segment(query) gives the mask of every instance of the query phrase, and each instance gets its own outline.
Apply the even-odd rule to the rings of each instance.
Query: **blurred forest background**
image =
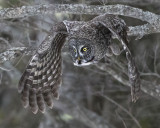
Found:
[[[20,96],[17,90],[18,83],[22,73],[31,56],[26,56],[22,55],[11,61],[6,61],[4,64],[0,63],[0,128],[159,128],[160,126],[160,48],[160,34],[149,34],[135,41],[136,37],[129,37],[130,42],[129,46],[133,54],[143,82],[143,87],[147,87],[151,92],[146,91],[146,93],[142,91],[140,99],[135,103],[131,103],[130,87],[126,86],[128,82],[127,71],[127,63],[124,52],[119,56],[114,56],[106,59],[105,69],[100,67],[101,64],[97,65],[92,65],[84,67],[75,67],[72,63],[72,61],[67,51],[67,42],[63,50],[63,82],[60,91],[60,96],[59,100],[54,102],[54,107],[51,111],[49,108],[45,114],[39,113],[35,115],[28,109],[24,109],[21,103]],[[68,20],[77,20],[86,21],[91,19],[96,16],[84,15],[77,15],[57,13],[48,15],[34,16],[12,19],[0,20],[0,53],[1,53],[12,47],[23,47],[21,46],[36,48],[44,39],[50,27],[59,21]],[[26,0],[0,0],[0,8],[18,7],[22,6],[46,4],[77,4],[100,5],[121,4],[128,5],[152,12],[160,15],[160,0]],[[142,25],[144,22],[132,18],[122,17],[126,22],[130,26]],[[120,80],[115,79],[115,73],[119,78]],[[154,91],[157,93],[155,97]]]

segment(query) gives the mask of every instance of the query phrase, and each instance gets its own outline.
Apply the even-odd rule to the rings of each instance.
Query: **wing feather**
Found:
[[[44,100],[48,106],[49,106],[52,110],[53,106],[52,93],[49,91],[43,93]]]
[[[42,93],[39,93],[37,96],[37,104],[39,108],[39,109],[43,114],[45,112],[46,108],[44,100]]]
[[[126,56],[128,63],[128,72],[129,78],[131,85],[131,91],[132,101],[134,102],[139,98],[140,92],[140,84],[141,84],[140,80],[140,76],[137,68],[133,57],[128,46],[127,33],[127,29],[128,29],[125,22],[121,19],[116,16],[112,15],[105,14],[103,15],[98,16],[91,21],[91,23],[99,23],[103,25],[105,27],[109,29],[116,38],[122,43],[124,51],[126,52]]]
[[[61,66],[62,64],[61,51],[65,41],[67,31],[64,24],[62,22],[57,25],[51,29],[50,33],[46,38],[41,44],[38,49],[36,53],[31,59],[24,72],[20,80],[18,87],[18,91],[20,94],[21,92],[23,105],[26,109],[26,107],[30,106],[32,112],[35,114],[40,110],[43,114],[45,111],[45,103],[51,108],[53,108],[53,100],[52,96],[57,98],[58,94],[58,89],[60,85],[62,80],[61,75],[61,70],[62,70]],[[54,94],[53,91],[53,87],[54,89]]]
[[[35,115],[38,111],[37,99],[36,94],[36,89],[34,88],[30,88],[29,91],[29,105],[31,109],[31,110]]]
[[[29,104],[29,85],[25,85],[27,86],[24,86],[24,88],[21,94],[22,94],[21,97],[23,106],[25,107],[23,108],[27,108]]]

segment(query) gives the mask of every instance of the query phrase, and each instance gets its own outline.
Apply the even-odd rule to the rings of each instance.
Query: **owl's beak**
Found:
[[[94,56],[90,61],[86,62],[84,62],[84,60],[79,57],[75,60],[77,61],[73,64],[76,66],[86,66],[92,64],[97,62],[92,60],[94,60]]]
[[[80,57],[77,57],[76,61],[75,61],[74,65],[79,66],[81,66],[82,62],[82,61]]]
[[[79,56],[77,59],[77,63],[80,65],[81,64],[81,60]]]
[[[78,57],[77,59],[79,62],[80,58],[80,57]]]

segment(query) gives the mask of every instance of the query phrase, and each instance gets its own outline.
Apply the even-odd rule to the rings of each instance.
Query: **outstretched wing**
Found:
[[[127,33],[127,29],[128,29],[124,21],[117,16],[105,14],[103,15],[101,15],[93,19],[91,22],[101,24],[105,27],[109,29],[116,38],[118,38],[119,42],[120,40],[126,53],[126,57],[128,62],[128,70],[129,78],[131,85],[131,91],[132,101],[134,101],[134,102],[139,98],[140,86],[140,76],[135,63],[134,58],[133,58],[131,53],[128,47]]]
[[[51,109],[53,106],[53,99],[52,97],[58,98],[58,88],[60,87],[61,83],[61,72],[62,68],[61,67],[62,61],[61,54],[61,50],[65,41],[67,31],[65,26],[62,22],[52,28],[49,34],[41,44],[38,49],[35,55],[33,55],[24,72],[19,82],[18,90],[21,95],[22,103],[25,108],[29,106],[34,114],[36,114],[39,109],[43,114],[45,111],[45,102]]]

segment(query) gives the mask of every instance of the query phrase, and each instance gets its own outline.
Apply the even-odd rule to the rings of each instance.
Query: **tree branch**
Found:
[[[23,54],[24,55],[31,55],[35,53],[35,48],[27,47],[15,47],[11,48],[2,53],[0,53],[0,64],[2,64],[7,61],[10,61],[17,58],[18,57]]]
[[[157,15],[153,13],[147,11],[143,11],[142,9],[135,8],[130,6],[117,4],[118,5],[103,5],[105,6],[98,5],[94,5],[76,4],[57,4],[51,5],[53,4],[50,4],[46,5],[42,5],[28,6],[24,6],[16,8],[5,8],[0,10],[0,19],[14,18],[18,18],[28,16],[40,15],[58,13],[62,13],[77,14],[81,14],[98,15],[106,13],[109,14],[121,15],[131,17],[145,21],[156,26],[160,26],[160,20],[159,15]]]
[[[93,5],[73,4],[57,4],[51,5],[53,4],[50,4],[46,5],[41,5],[29,6],[25,6],[14,8],[5,8],[0,10],[0,19],[17,18],[25,17],[27,16],[44,15],[56,13],[60,13],[77,14],[81,14],[98,15],[106,13],[109,14],[120,15],[134,18],[139,19],[143,21],[145,21],[149,23],[141,26],[131,27],[129,29],[128,35],[131,35],[138,36],[138,38],[140,38],[147,34],[160,32],[160,16],[153,13],[151,12],[141,10],[143,9],[135,8],[130,6],[124,5],[118,5],[120,4],[114,5],[103,5],[105,6],[97,5]]]
[[[157,28],[157,29],[152,26],[152,25],[147,23],[147,24],[142,25],[138,26],[133,26],[135,27],[130,26],[128,31],[127,34],[129,36],[136,36],[137,38],[135,39],[140,39],[145,35],[155,33],[159,33],[160,31],[160,29]]]

